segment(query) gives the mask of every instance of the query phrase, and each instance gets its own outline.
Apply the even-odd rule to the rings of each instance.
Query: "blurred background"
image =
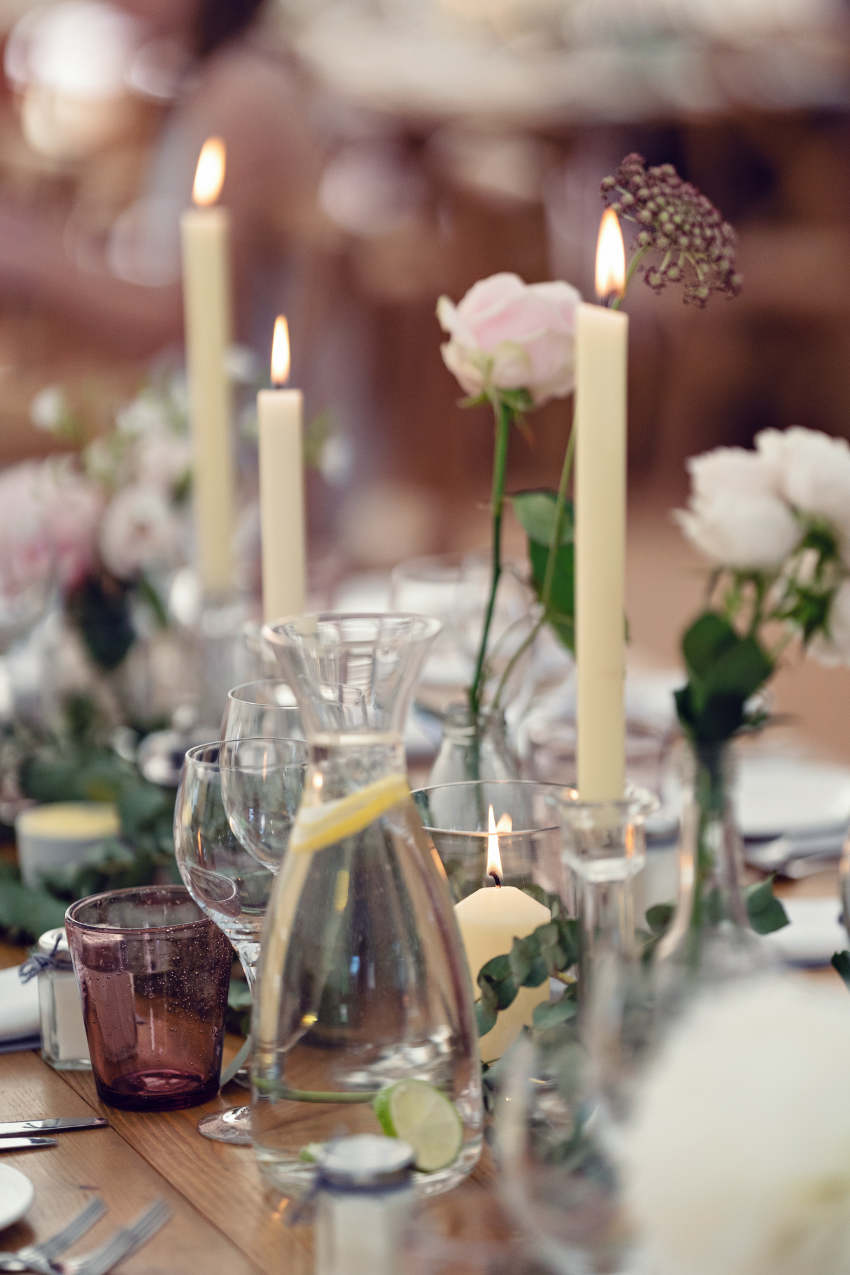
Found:
[[[179,229],[201,143],[213,133],[227,142],[228,166],[222,199],[232,212],[239,341],[265,377],[274,314],[286,311],[293,336],[293,383],[304,389],[308,417],[321,419],[334,436],[333,462],[308,480],[314,581],[336,580],[417,554],[475,547],[486,542],[492,435],[488,412],[460,412],[456,382],[442,366],[434,304],[442,292],[457,300],[477,278],[511,269],[530,281],[563,277],[590,297],[601,180],[631,150],[653,163],[669,161],[708,195],[738,230],[743,295],[700,311],[637,284],[631,289],[629,603],[633,646],[653,662],[672,663],[682,622],[696,606],[702,582],[668,515],[685,494],[684,458],[717,444],[748,444],[759,429],[797,424],[850,437],[850,113],[849,7],[843,0],[447,0],[55,0],[3,0],[0,133],[0,464],[42,453],[58,442],[33,419],[33,401],[46,386],[60,386],[90,435],[108,427],[155,365],[182,360]],[[509,486],[556,485],[569,409],[561,401],[535,416],[529,438],[513,440]],[[850,756],[835,710],[811,711],[811,697],[850,688],[832,673],[809,670],[781,692],[792,711],[805,702],[817,743]]]

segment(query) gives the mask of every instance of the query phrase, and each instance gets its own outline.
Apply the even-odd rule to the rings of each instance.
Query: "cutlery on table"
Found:
[[[171,1211],[164,1199],[158,1199],[131,1223],[115,1232],[104,1244],[86,1254],[64,1260],[53,1260],[45,1267],[30,1267],[41,1275],[105,1275],[124,1258],[147,1242],[170,1219]]]
[[[58,1145],[58,1139],[50,1137],[11,1137],[5,1136],[0,1139],[0,1152],[25,1149],[35,1149]]]
[[[0,1139],[21,1134],[27,1134],[48,1132],[52,1133],[82,1129],[108,1127],[108,1120],[103,1117],[90,1116],[78,1117],[50,1118],[0,1122]]]
[[[49,1263],[70,1247],[96,1223],[106,1210],[103,1202],[98,1196],[90,1201],[88,1205],[60,1230],[47,1239],[38,1243],[26,1246],[13,1253],[0,1253],[0,1272],[23,1272],[33,1270],[50,1269]]]

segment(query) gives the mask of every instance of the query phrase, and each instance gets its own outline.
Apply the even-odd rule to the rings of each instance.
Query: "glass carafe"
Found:
[[[392,1123],[398,1135],[419,1148],[418,1186],[427,1194],[450,1188],[471,1170],[480,1154],[482,1130],[481,1082],[471,985],[444,871],[409,794],[401,733],[417,672],[440,623],[417,615],[322,615],[305,617],[265,628],[265,635],[299,701],[310,755],[302,803],[268,910],[254,1017],[253,1138],[264,1178],[284,1194],[299,1194],[310,1187],[322,1146],[338,1136],[382,1131],[373,1105],[377,1094],[403,1082]]]

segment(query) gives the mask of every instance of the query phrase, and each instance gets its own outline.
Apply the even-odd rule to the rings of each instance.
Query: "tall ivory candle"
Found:
[[[551,920],[550,910],[517,887],[501,886],[502,870],[498,849],[497,827],[491,806],[489,812],[489,849],[487,870],[492,882],[456,903],[455,913],[464,947],[473,987],[477,988],[477,977],[483,965],[496,956],[510,953],[514,938],[526,937],[539,926]],[[523,1027],[531,1025],[534,1008],[549,999],[548,982],[538,987],[520,989],[511,1005],[499,1012],[495,1026],[478,1040],[482,1061],[491,1062],[499,1058],[519,1035]]]
[[[625,715],[624,704],[625,646],[626,383],[628,322],[625,314],[598,305],[582,304],[578,310],[576,341],[576,461],[575,502],[577,715],[577,780],[580,797],[588,802],[622,798],[625,775]],[[601,299],[623,292],[625,273],[625,253],[616,214],[607,209],[600,227],[596,267],[596,289]]]
[[[227,210],[215,204],[224,178],[224,146],[219,139],[209,139],[200,153],[193,192],[194,207],[185,211],[181,219],[185,335],[190,417],[193,446],[193,507],[198,571],[205,594],[222,594],[232,587],[232,547],[234,524],[234,505],[231,431],[232,403],[226,359],[231,336],[229,221]]]
[[[287,322],[281,315],[276,322],[272,351],[272,381],[276,388],[261,391],[258,396],[260,508],[261,519],[263,612],[266,621],[303,612],[305,600],[305,531],[302,427],[303,407],[301,391],[282,387],[288,378],[290,360]]]

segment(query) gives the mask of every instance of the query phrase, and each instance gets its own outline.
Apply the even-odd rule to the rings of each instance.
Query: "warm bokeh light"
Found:
[[[618,218],[613,209],[607,208],[602,215],[597,243],[595,282],[596,293],[602,302],[613,296],[622,297],[625,286],[625,252],[622,234]]]
[[[491,804],[488,809],[488,838],[487,875],[491,877],[500,885],[503,877],[503,869],[498,838],[499,834],[506,834],[512,832],[512,819],[509,813],[502,814],[496,823],[493,808]]]
[[[288,380],[290,369],[290,346],[288,324],[285,316],[278,316],[275,323],[272,346],[271,359],[271,380],[274,385],[282,385]]]
[[[221,138],[211,137],[205,142],[200,152],[197,164],[193,188],[193,202],[199,206],[208,206],[215,203],[220,193],[225,178],[225,145]]]

